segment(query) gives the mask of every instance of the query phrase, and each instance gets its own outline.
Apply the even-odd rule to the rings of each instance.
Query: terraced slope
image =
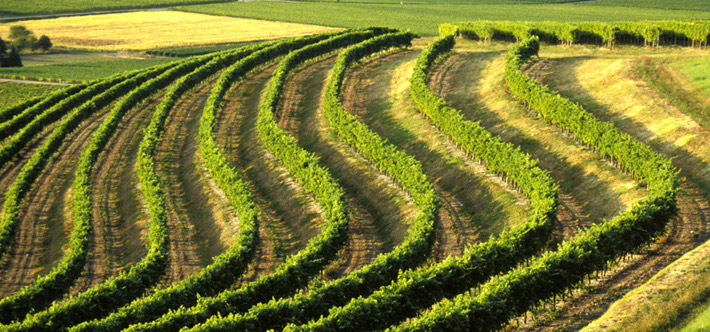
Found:
[[[668,287],[679,273],[697,285],[705,278],[703,271],[687,268],[707,240],[710,208],[703,109],[664,86],[683,77],[663,75],[660,57],[704,57],[710,54],[698,48],[648,49],[633,45],[610,50],[569,44],[704,44],[692,23],[647,22],[636,24],[616,22],[611,37],[605,35],[610,25],[492,22],[441,26],[442,38],[423,38],[385,28],[349,30],[275,41],[187,59],[65,89],[0,112],[0,156],[4,207],[0,231],[0,331],[229,331],[498,330],[554,330],[582,328],[611,308],[608,315],[588,327],[627,325],[655,308],[652,293],[679,294],[666,314],[649,321],[648,328],[678,325],[703,288]],[[612,302],[625,294],[641,308],[619,319]],[[566,46],[540,46],[540,39]],[[653,275],[697,247],[657,276]],[[520,39],[515,44],[490,39]]]

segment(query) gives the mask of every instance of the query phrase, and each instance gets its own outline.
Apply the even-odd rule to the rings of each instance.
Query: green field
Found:
[[[54,0],[50,1],[42,0],[3,0],[0,4],[0,17],[6,17],[23,15],[46,14],[68,12],[79,12],[97,10],[105,10],[131,8],[142,8],[166,6],[198,3],[217,2],[214,0],[136,0],[132,1],[126,0]]]
[[[106,0],[58,0],[54,1],[34,0],[4,0],[0,5],[0,17],[7,16],[45,14],[99,10],[109,10],[133,8],[144,8],[219,2],[234,2],[227,0],[142,0],[132,1],[120,0],[116,1]],[[564,5],[570,7],[606,7],[611,6],[622,7],[704,11],[710,11],[710,4],[703,1],[681,0],[677,1],[653,0],[648,1],[640,0],[612,0],[582,1],[578,2],[563,0],[480,0],[476,1],[464,0],[345,0],[338,4],[341,9],[347,3],[380,4],[397,4],[401,2],[407,4],[448,5],[454,4],[459,5],[498,5],[502,4],[510,5],[529,4],[534,5],[556,3],[565,3]],[[318,2],[334,3],[334,0],[323,0]]]
[[[13,77],[29,79],[44,79],[78,81],[84,81],[102,78],[127,71],[150,67],[156,65],[172,62],[176,58],[165,58],[161,57],[142,59],[127,59],[106,57],[96,53],[94,56],[87,56],[93,61],[74,61],[67,57],[63,57],[55,63],[53,60],[37,61],[28,61],[26,67],[12,68],[0,68],[0,76],[5,77]]]
[[[615,7],[580,4],[519,4],[511,2],[507,4],[488,4],[480,5],[444,3],[440,4],[420,3],[397,3],[375,4],[371,3],[295,2],[256,2],[246,2],[178,7],[179,10],[209,14],[313,24],[348,28],[372,26],[385,26],[401,29],[409,29],[413,32],[426,35],[437,35],[438,25],[444,22],[456,22],[476,20],[542,20],[565,21],[589,21],[695,19],[710,19],[710,12],[699,11],[657,9],[646,9],[641,11],[636,7]]]
[[[34,97],[44,95],[53,91],[61,88],[61,86],[53,85],[41,85],[5,82],[0,82],[0,110]]]

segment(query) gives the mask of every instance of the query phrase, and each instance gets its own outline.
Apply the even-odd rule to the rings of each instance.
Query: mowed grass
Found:
[[[683,73],[692,83],[694,85],[704,91],[707,96],[710,97],[710,58],[704,57],[702,58],[687,59],[673,63],[673,66]]]
[[[200,14],[171,11],[143,11],[114,14],[79,16],[16,22],[0,25],[0,35],[7,36],[11,25],[19,24],[25,26],[37,35],[46,35],[50,37],[55,46],[108,51],[123,50],[142,50],[166,47],[215,44],[272,39],[304,35],[335,30],[327,27],[299,24],[213,16]]]
[[[693,19],[710,19],[710,11],[671,10],[647,8],[641,10],[637,7],[601,6],[578,4],[520,4],[509,1],[502,4],[491,4],[486,1],[484,4],[426,3],[413,3],[403,0],[401,5],[399,1],[394,3],[312,2],[266,1],[238,2],[218,4],[176,7],[180,10],[208,14],[291,22],[350,28],[372,26],[384,26],[401,29],[409,29],[413,32],[426,35],[436,35],[439,23],[456,22],[482,19],[489,20],[541,20],[564,21],[602,21],[625,20],[670,19],[686,20]]]
[[[0,82],[0,110],[2,110],[35,97],[47,94],[55,90],[62,88],[61,86],[53,85],[41,85],[17,83],[5,82]]]
[[[21,67],[5,68],[0,68],[0,77],[11,77],[23,79],[42,79],[76,81],[86,81],[108,77],[120,73],[168,63],[178,59],[172,58],[157,57],[155,58],[136,59],[122,58],[109,58],[91,61],[81,62],[69,62],[44,65],[38,65]]]
[[[706,303],[706,304],[702,312],[698,315],[693,320],[680,330],[680,332],[697,332],[706,331],[710,330],[710,303]]]

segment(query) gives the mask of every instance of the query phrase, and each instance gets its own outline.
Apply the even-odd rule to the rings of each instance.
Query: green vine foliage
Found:
[[[147,70],[139,74],[134,73],[118,76],[93,85],[61,101],[38,116],[21,128],[17,133],[5,140],[0,148],[0,166],[10,161],[41,131],[54,122],[60,122],[50,135],[37,149],[29,159],[22,167],[16,178],[5,193],[2,217],[0,221],[0,257],[4,256],[9,250],[19,222],[19,215],[20,205],[26,194],[47,163],[60,146],[67,135],[89,116],[123,95],[133,87],[155,76],[170,67],[162,66]],[[3,317],[4,311],[0,311],[0,322],[6,323],[15,316],[9,313]]]
[[[113,101],[109,96],[116,98],[129,92],[126,96],[116,103],[106,120],[95,133],[87,148],[80,157],[75,182],[75,196],[73,201],[74,215],[74,226],[70,239],[70,247],[60,263],[51,273],[39,279],[16,295],[21,301],[13,297],[7,299],[12,300],[8,305],[14,310],[27,310],[28,303],[36,305],[30,309],[37,310],[49,304],[71,285],[83,268],[86,258],[91,231],[91,207],[89,186],[90,170],[104,145],[114,131],[122,115],[141,100],[198,66],[204,64],[209,58],[203,57],[174,66],[158,76],[154,75],[148,80],[130,80],[117,85],[87,102],[84,107],[77,108],[60,124],[55,133],[66,133],[76,126],[77,122],[88,117],[87,112],[107,106]],[[128,272],[108,280],[66,301],[55,302],[49,309],[28,316],[24,321],[8,326],[9,331],[36,330],[52,330],[66,329],[69,325],[104,314],[109,310],[139,295],[158,280],[164,270],[165,264],[158,256],[164,256],[165,247],[164,226],[153,221],[150,225],[149,239],[150,243],[148,255]],[[64,138],[52,135],[38,151],[42,150],[55,139]],[[87,311],[87,307],[96,309]]]
[[[26,100],[22,102],[15,104],[9,106],[0,110],[0,123],[4,123],[6,121],[11,119],[18,114],[44,100],[48,97],[46,96],[39,96],[34,98]],[[66,89],[62,89],[51,94],[52,95],[62,93]],[[69,88],[75,87],[84,88],[80,85],[76,85]]]
[[[440,25],[439,32],[443,35],[454,34],[469,38],[489,41],[493,39],[521,41],[535,35],[542,41],[550,43],[589,43],[604,44],[610,47],[617,43],[631,43],[657,46],[661,44],[699,46],[707,45],[710,34],[710,23],[703,21],[631,21],[609,22],[561,22],[487,21],[483,20],[456,24],[447,23]]]
[[[148,321],[182,305],[192,305],[196,302],[198,294],[210,296],[232,285],[241,275],[254,256],[257,242],[257,212],[254,205],[252,196],[245,183],[233,175],[229,177],[223,173],[215,173],[213,153],[219,153],[219,151],[206,151],[201,148],[201,153],[208,169],[220,188],[224,191],[238,215],[240,222],[240,230],[235,244],[217,258],[213,262],[198,273],[168,287],[157,291],[148,296],[135,301],[104,318],[82,323],[70,329],[70,331],[116,331],[135,323]],[[181,83],[185,86],[195,83],[200,79],[212,74],[236,60],[243,58],[271,44],[267,43],[243,48],[235,52],[230,52],[212,61],[208,65],[191,75],[192,79],[187,79]],[[201,130],[201,146],[208,143]],[[118,123],[113,122],[113,126]]]
[[[595,148],[600,155],[613,159],[617,165],[648,185],[650,196],[613,219],[589,228],[570,240],[560,244],[556,251],[549,251],[535,258],[528,264],[496,277],[484,284],[476,291],[461,294],[450,300],[444,300],[415,319],[389,330],[394,331],[429,331],[436,330],[459,331],[489,331],[499,329],[511,319],[524,313],[545,300],[562,294],[568,289],[582,283],[586,277],[597,271],[606,269],[611,263],[649,243],[665,230],[665,226],[676,212],[675,195],[678,189],[677,171],[671,164],[670,160],[655,152],[648,146],[635,140],[609,123],[600,121],[580,106],[552,92],[549,88],[534,81],[521,70],[521,65],[537,54],[539,47],[539,40],[535,37],[517,43],[508,53],[505,72],[507,84],[512,94],[552,123],[569,132],[581,142]]]
[[[47,310],[30,316],[22,322],[9,326],[9,330],[62,330],[85,321],[102,317],[131,301],[157,282],[164,272],[167,262],[167,230],[165,220],[164,195],[154,170],[152,157],[166,118],[178,98],[198,82],[213,74],[227,65],[249,54],[245,50],[206,56],[186,61],[154,79],[140,86],[122,87],[123,91],[132,91],[130,95],[116,106],[115,112],[108,119],[113,122],[102,127],[95,145],[90,146],[91,150],[78,170],[86,172],[97,157],[101,147],[115,129],[123,113],[140,100],[171,83],[175,82],[168,90],[153,116],[140,145],[138,155],[139,177],[150,217],[149,244],[148,255],[128,271],[108,280],[97,286],[66,301],[56,303]],[[75,202],[76,214],[90,219],[90,203],[87,196],[83,199]],[[77,190],[86,191],[88,178],[82,174],[80,178],[84,181]]]
[[[351,298],[367,295],[397,277],[399,271],[410,269],[422,263],[430,251],[433,239],[437,200],[431,183],[424,174],[420,164],[412,157],[396,149],[353,117],[344,111],[338,97],[344,73],[353,63],[369,55],[395,47],[409,46],[413,36],[409,33],[393,33],[372,38],[348,48],[340,53],[334,67],[332,76],[326,88],[326,100],[323,108],[333,129],[341,139],[355,148],[404,188],[415,200],[418,212],[413,225],[403,243],[390,252],[378,256],[374,262],[347,276],[324,284],[292,298],[275,300],[257,305],[244,314],[233,314],[226,317],[214,317],[203,324],[197,326],[190,331],[264,331],[270,329],[282,329],[285,324],[298,322],[303,323],[328,313],[328,309],[346,304]],[[314,52],[321,53],[326,46],[316,44],[293,53],[282,61],[279,68],[284,68],[284,76],[299,63],[302,56],[299,52],[306,54]]]
[[[444,298],[451,297],[463,292],[497,274],[508,270],[532,256],[547,243],[554,229],[558,201],[557,196],[557,187],[547,171],[542,170],[532,158],[514,146],[489,133],[478,124],[467,120],[459,111],[447,106],[444,100],[432,92],[427,85],[426,78],[437,58],[450,51],[454,45],[454,37],[450,35],[441,38],[427,46],[417,59],[411,81],[410,91],[417,106],[444,133],[461,146],[467,153],[480,161],[491,170],[506,178],[530,198],[532,210],[531,218],[521,227],[505,231],[498,237],[477,245],[469,246],[461,257],[449,257],[445,261],[401,274],[397,280],[366,297],[355,298],[345,306],[331,310],[328,316],[302,326],[290,326],[287,331],[357,331],[382,329],[414,316],[419,312]]]
[[[0,141],[14,134],[38,115],[43,113],[48,109],[62,100],[71,97],[87,87],[87,85],[81,84],[62,89],[53,93],[48,96],[44,96],[32,99],[18,105],[11,107],[0,112]]]
[[[153,331],[176,330],[185,326],[189,327],[202,322],[215,315],[244,311],[258,303],[281,297],[292,295],[297,289],[306,285],[311,278],[322,270],[337,253],[343,245],[346,235],[348,215],[343,201],[342,190],[326,169],[319,165],[316,157],[307,153],[296,144],[294,138],[278,127],[273,112],[281,96],[283,81],[277,68],[267,88],[267,92],[260,106],[258,124],[259,134],[267,148],[296,179],[306,192],[311,193],[324,210],[324,216],[328,222],[321,226],[321,232],[308,243],[305,248],[289,258],[277,268],[275,272],[234,290],[225,291],[216,296],[203,298],[194,306],[173,311],[151,322],[129,326],[128,331]],[[276,44],[240,61],[226,71],[220,83],[226,85],[260,65],[313,43],[321,41],[334,49],[355,43],[386,31],[386,28],[349,31],[344,33],[319,35]],[[314,57],[323,53],[314,53],[309,56]],[[305,61],[307,56],[300,60]]]

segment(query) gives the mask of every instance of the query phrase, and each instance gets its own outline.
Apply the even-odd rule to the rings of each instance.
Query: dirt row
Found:
[[[101,119],[108,113],[106,107],[84,122],[72,133],[67,138],[31,188],[22,204],[20,211],[21,220],[10,252],[0,271],[0,297],[6,297],[32,282],[37,277],[50,271],[62,257],[71,229],[71,191],[77,159],[87,144],[90,136],[100,123]],[[15,176],[10,176],[12,182]],[[8,180],[4,177],[3,182]]]
[[[374,131],[422,163],[425,172],[432,181],[437,194],[442,202],[439,211],[438,239],[434,254],[437,260],[462,253],[466,245],[487,240],[490,235],[498,233],[508,227],[525,221],[528,207],[526,200],[498,177],[489,172],[481,165],[474,162],[446,136],[434,128],[430,120],[418,112],[409,94],[409,81],[415,60],[419,53],[418,48],[392,54],[365,64],[353,70],[344,85],[343,100],[346,109],[356,115]]]
[[[146,100],[128,112],[98,158],[92,171],[91,184],[91,198],[93,207],[92,224],[92,238],[87,263],[83,274],[71,290],[71,294],[78,294],[137,263],[147,253],[144,235],[147,231],[147,214],[143,211],[135,168],[139,143],[142,138],[140,134],[148,123],[153,112],[163,96],[161,91]]]
[[[413,206],[404,201],[403,197],[397,188],[391,185],[389,180],[346,144],[341,142],[332,131],[321,109],[323,102],[325,87],[335,60],[334,56],[309,65],[299,70],[287,80],[278,116],[280,127],[289,130],[297,139],[301,147],[318,155],[321,162],[339,182],[344,190],[350,215],[347,244],[340,260],[329,267],[326,273],[329,278],[336,278],[357,270],[363,266],[372,262],[377,255],[390,250],[401,241],[395,228],[407,227],[402,224],[413,216],[414,210]]]
[[[196,140],[201,114],[210,91],[217,78],[216,75],[201,82],[192,90],[185,93],[174,106],[169,115],[156,152],[156,170],[165,189],[170,243],[170,262],[164,283],[169,284],[183,279],[197,272],[203,267],[211,263],[213,257],[223,252],[234,241],[228,241],[232,236],[226,236],[222,242],[222,232],[232,233],[229,225],[232,221],[221,219],[228,215],[215,213],[214,202],[207,193],[210,188],[201,177],[200,168],[196,153]]]
[[[218,145],[225,151],[225,155],[229,161],[248,183],[257,201],[260,243],[255,258],[244,279],[250,281],[272,272],[285,258],[303,248],[310,238],[319,232],[319,226],[323,221],[316,203],[296,183],[288,173],[268,151],[259,138],[256,124],[258,109],[264,89],[273,72],[275,65],[271,64],[256,69],[232,87],[225,97],[224,107],[218,116],[215,132]]]

